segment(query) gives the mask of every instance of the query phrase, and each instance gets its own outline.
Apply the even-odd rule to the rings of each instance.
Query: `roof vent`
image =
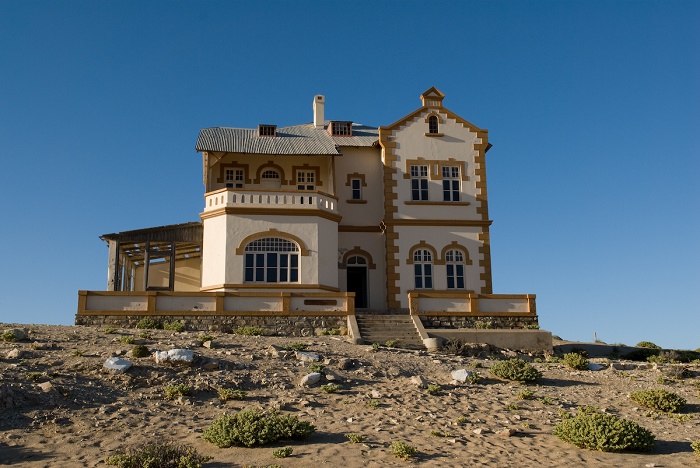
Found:
[[[329,133],[333,136],[352,136],[352,122],[348,121],[331,121],[329,127]]]
[[[270,136],[272,137],[276,136],[276,125],[264,124],[259,124],[258,129],[258,136],[262,137],[266,136]]]
[[[322,95],[315,95],[313,103],[313,122],[315,128],[324,128],[324,113],[325,97]]]

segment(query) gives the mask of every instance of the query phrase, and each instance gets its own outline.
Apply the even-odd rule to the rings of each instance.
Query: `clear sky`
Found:
[[[594,332],[603,342],[632,344],[645,339],[666,347],[699,348],[700,339],[700,1],[487,1],[479,2],[351,1],[238,2],[228,1],[0,1],[0,211],[1,217],[0,322],[72,324],[79,290],[106,289],[107,248],[100,234],[198,220],[203,206],[201,158],[194,148],[199,129],[212,126],[254,127],[259,123],[286,125],[310,122],[313,95],[326,95],[326,118],[386,126],[420,106],[419,95],[433,85],[446,94],[445,106],[488,132],[493,146],[487,157],[494,293],[536,293],[541,326],[566,339],[592,341]]]

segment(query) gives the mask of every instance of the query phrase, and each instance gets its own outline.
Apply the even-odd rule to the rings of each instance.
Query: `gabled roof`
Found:
[[[333,137],[328,133],[327,128],[330,121],[326,121],[323,128],[316,128],[313,123],[277,128],[276,136],[259,136],[257,129],[218,127],[201,129],[196,146],[196,151],[215,151],[256,154],[301,155],[336,155],[341,153],[340,147],[372,147],[378,142],[378,128],[354,123],[352,129],[353,136],[347,137]]]

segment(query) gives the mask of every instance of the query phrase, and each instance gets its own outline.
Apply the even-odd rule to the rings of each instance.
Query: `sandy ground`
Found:
[[[534,386],[495,379],[487,370],[503,352],[489,349],[476,358],[385,348],[374,351],[368,346],[351,345],[339,337],[325,336],[309,338],[253,337],[212,333],[214,348],[201,347],[196,338],[199,332],[182,333],[154,330],[150,339],[139,340],[137,330],[121,329],[110,335],[97,328],[35,325],[12,325],[31,330],[27,340],[13,343],[0,342],[0,464],[33,467],[104,466],[107,457],[146,441],[171,441],[194,446],[201,453],[213,457],[206,467],[231,467],[279,465],[283,467],[339,466],[347,467],[416,465],[442,467],[469,466],[515,467],[532,466],[698,466],[689,442],[700,439],[699,367],[692,364],[690,378],[659,383],[663,369],[572,371],[562,364],[534,363],[544,376]],[[561,411],[573,412],[584,404],[635,421],[655,434],[657,441],[652,453],[605,453],[578,449],[552,436],[552,427],[561,420]],[[266,447],[219,449],[201,438],[202,431],[217,417],[243,409],[277,407],[315,425],[318,431],[305,441],[285,441]],[[307,363],[267,352],[270,345],[284,346],[294,341],[309,343],[308,351],[319,354],[327,367],[341,376],[339,393],[327,394],[318,387],[300,388],[297,382],[309,372]],[[661,387],[679,394],[688,401],[681,418],[663,414],[651,415],[627,397],[631,391]],[[192,367],[158,363],[150,358],[130,358],[131,345],[120,342],[122,336],[132,336],[153,351],[180,348],[194,349],[196,358]],[[478,372],[484,379],[476,385],[452,385],[451,371],[463,368]],[[191,386],[195,396],[169,401],[162,396],[165,385],[181,383]],[[106,358],[116,354],[134,362],[134,367],[120,375],[103,369]],[[409,461],[393,458],[389,445],[397,440],[417,447],[417,456]],[[246,400],[219,402],[216,389],[223,387],[246,390]],[[412,376],[422,376],[427,382],[441,385],[440,395],[431,395],[411,382]],[[276,460],[271,452],[286,445],[294,448],[292,457]],[[365,443],[351,444],[343,434],[352,432],[366,436]],[[522,400],[517,396],[524,388],[534,392],[534,399]],[[510,437],[497,433],[505,427],[518,431]],[[16,347],[21,356],[6,357]],[[368,405],[370,399],[378,400],[378,407]],[[13,326],[0,323],[0,332]]]

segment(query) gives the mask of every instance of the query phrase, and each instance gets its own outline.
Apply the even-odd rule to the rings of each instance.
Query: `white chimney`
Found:
[[[325,97],[322,95],[317,95],[314,97],[313,108],[314,117],[313,122],[315,128],[324,128],[324,111]]]

